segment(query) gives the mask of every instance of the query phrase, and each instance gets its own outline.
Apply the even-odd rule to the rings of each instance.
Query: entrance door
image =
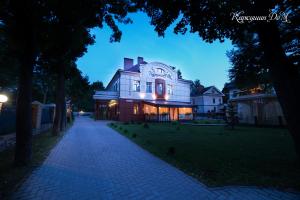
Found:
[[[164,99],[165,97],[165,81],[162,79],[156,79],[155,82],[155,91],[157,99]]]

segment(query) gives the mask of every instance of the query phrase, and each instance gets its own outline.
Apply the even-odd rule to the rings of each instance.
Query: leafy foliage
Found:
[[[191,84],[191,96],[195,96],[200,94],[200,93],[204,88],[203,84],[202,86],[200,81],[201,80],[197,79]]]

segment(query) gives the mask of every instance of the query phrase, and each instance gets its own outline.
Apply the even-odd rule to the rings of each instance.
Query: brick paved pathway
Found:
[[[243,187],[208,188],[204,185],[142,149],[126,138],[120,135],[113,130],[106,126],[105,122],[94,121],[87,117],[78,117],[73,126],[59,143],[52,151],[42,166],[33,172],[31,176],[25,181],[14,195],[12,199],[43,199],[47,200],[84,199],[125,199],[178,199],[187,200],[189,199],[216,200],[280,200],[287,199],[300,200],[300,194],[279,192],[275,190]]]

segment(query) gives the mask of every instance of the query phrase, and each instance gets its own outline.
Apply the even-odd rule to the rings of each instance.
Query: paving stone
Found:
[[[115,131],[105,125],[109,122],[99,121],[95,121],[87,117],[78,117],[75,121],[73,126],[51,152],[41,167],[35,170],[21,186],[17,192],[13,195],[13,199],[35,199],[40,200],[45,199],[58,200],[81,199],[86,200],[105,199],[149,199],[153,199],[157,200],[162,199],[180,199],[187,200],[191,199],[202,200],[279,200],[283,199],[292,200],[300,200],[300,194],[280,192],[273,189],[262,189],[254,187],[235,187],[209,188],[193,178],[149,153]]]

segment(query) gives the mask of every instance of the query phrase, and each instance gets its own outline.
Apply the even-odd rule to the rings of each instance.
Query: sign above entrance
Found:
[[[153,66],[149,72],[149,75],[152,77],[159,77],[168,78],[172,80],[172,77],[170,73],[169,73],[165,70],[161,68],[153,68]]]

